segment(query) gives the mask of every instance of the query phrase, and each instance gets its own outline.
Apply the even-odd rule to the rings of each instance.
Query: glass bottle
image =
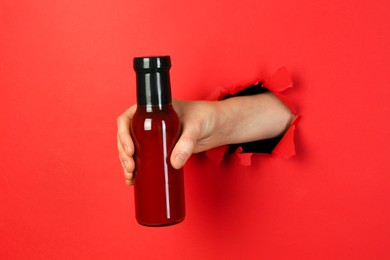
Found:
[[[171,93],[169,72],[171,65],[170,56],[159,56],[157,57],[142,57],[134,58],[134,68],[136,72],[137,100],[137,108],[131,122],[131,133],[135,147],[135,154],[134,191],[136,218],[139,224],[150,226],[162,226],[176,224],[185,219],[185,209],[184,188],[183,169],[174,169],[170,163],[171,152],[179,137],[181,132],[180,122],[171,102]]]

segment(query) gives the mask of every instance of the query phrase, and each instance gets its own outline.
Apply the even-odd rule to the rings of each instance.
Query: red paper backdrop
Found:
[[[222,1],[101,1],[1,0],[0,8],[0,259],[344,259],[389,259],[390,218],[389,199],[390,177],[389,155],[390,39],[390,4],[389,0],[375,1],[244,0]],[[218,87],[230,87],[263,78],[284,65],[290,70],[295,86],[286,93],[297,105],[302,116],[296,132],[297,156],[289,160],[256,156],[251,167],[240,166],[234,158],[218,166],[203,155],[193,157],[186,167],[187,218],[181,225],[155,229],[139,226],[134,219],[133,190],[125,185],[116,150],[116,117],[135,101],[134,74],[131,65],[133,56],[167,54],[172,55],[173,67],[171,71],[174,97],[186,99],[205,99]]]

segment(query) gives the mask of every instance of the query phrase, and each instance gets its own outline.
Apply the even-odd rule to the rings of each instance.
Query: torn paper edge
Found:
[[[266,88],[281,100],[290,110],[295,116],[286,132],[284,133],[282,138],[273,150],[271,154],[280,156],[286,159],[290,158],[296,154],[295,143],[295,131],[297,122],[300,116],[298,114],[293,102],[286,96],[281,93],[284,91],[293,87],[293,83],[289,73],[286,67],[282,67],[277,70],[275,74],[263,81],[258,80],[253,83],[231,87],[232,88],[219,88],[213,93],[210,99],[213,100],[220,100],[229,94],[234,95],[246,88],[253,85]],[[220,164],[223,158],[227,153],[228,149],[228,145],[212,148],[206,152],[206,156],[218,164]],[[242,166],[250,166],[252,163],[252,159],[253,153],[244,153],[242,147],[239,147],[234,154],[234,155],[238,157],[239,161]],[[262,82],[262,84],[258,83]]]

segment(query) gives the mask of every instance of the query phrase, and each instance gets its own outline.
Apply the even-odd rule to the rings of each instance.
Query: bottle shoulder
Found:
[[[143,126],[154,126],[158,128],[163,124],[171,129],[180,129],[180,122],[177,114],[171,105],[170,106],[166,106],[162,109],[157,109],[155,108],[151,109],[147,109],[144,107],[138,107],[132,119],[131,124],[133,128],[139,128]]]
[[[139,147],[142,144],[150,143],[158,144],[160,139],[157,140],[156,138],[165,134],[167,138],[167,141],[177,140],[181,132],[181,125],[178,117],[176,113],[172,110],[174,112],[166,113],[162,113],[160,110],[159,113],[145,113],[144,111],[140,111],[134,114],[134,116],[131,121],[131,125],[130,128],[132,136]]]
[[[137,106],[137,108],[135,112],[134,117],[142,117],[155,118],[167,116],[168,117],[177,117],[177,114],[171,104],[167,105],[159,106]]]

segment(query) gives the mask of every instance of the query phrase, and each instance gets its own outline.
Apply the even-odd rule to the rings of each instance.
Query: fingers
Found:
[[[132,185],[133,183],[133,174],[135,166],[134,160],[133,158],[128,156],[126,152],[124,150],[119,140],[119,138],[117,142],[119,157],[122,167],[124,171],[125,181],[127,185]]]
[[[193,152],[201,131],[199,125],[196,121],[190,121],[183,124],[183,132],[181,136],[175,146],[172,152],[170,160],[171,160],[171,164],[175,169],[179,169],[183,167],[187,160],[189,159]]]
[[[134,153],[134,144],[131,138],[130,131],[130,129],[131,119],[135,112],[136,108],[135,104],[123,113],[123,114],[118,117],[117,122],[118,131],[117,134],[118,139],[122,147],[125,152],[129,157],[133,155]]]
[[[118,130],[117,135],[117,146],[120,160],[125,173],[126,184],[132,185],[133,173],[135,165],[134,161],[132,157],[134,153],[134,144],[131,138],[130,131],[130,127],[131,119],[136,109],[135,105],[126,110],[122,115],[118,116],[117,123]]]

